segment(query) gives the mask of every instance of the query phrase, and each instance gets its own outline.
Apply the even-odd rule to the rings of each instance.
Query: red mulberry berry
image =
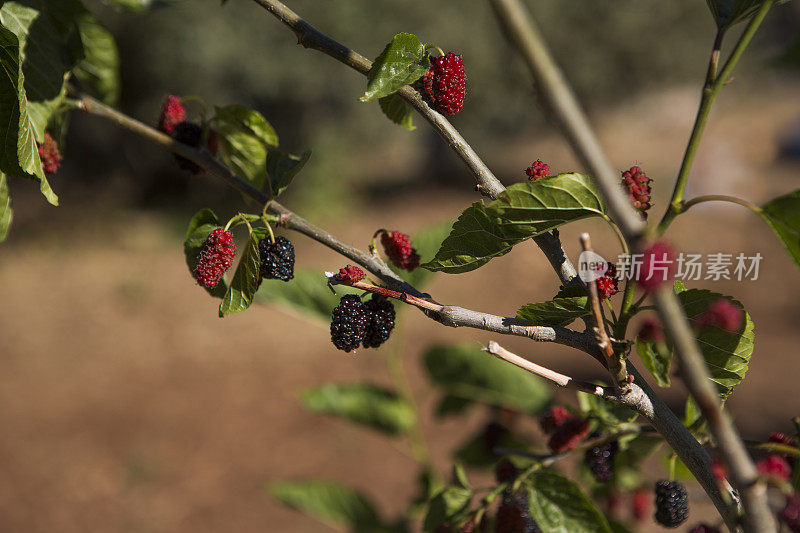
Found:
[[[268,237],[261,239],[258,244],[260,263],[260,274],[263,279],[276,279],[289,282],[294,276],[295,252],[293,244],[283,236],[278,236],[274,242]]]
[[[689,512],[687,497],[687,493],[684,486],[679,482],[663,480],[659,480],[656,484],[655,489],[655,502],[656,512],[654,516],[657,523],[669,528],[676,528],[687,520]]]
[[[335,347],[346,352],[349,352],[358,348],[366,332],[368,321],[368,312],[358,296],[349,294],[342,297],[338,306],[334,308],[330,328],[332,342]]]
[[[387,341],[394,327],[396,313],[393,304],[384,297],[372,295],[374,296],[364,304],[368,314],[368,325],[363,340],[363,348],[377,348]]]
[[[411,245],[409,237],[407,235],[397,231],[391,232],[383,232],[381,239],[386,254],[394,265],[402,269],[412,271],[419,266],[420,258],[415,248]]]
[[[628,194],[632,205],[641,213],[642,218],[646,219],[647,215],[646,211],[651,208],[651,181],[640,167],[635,166],[622,173],[622,183]]]
[[[665,338],[662,326],[658,321],[652,319],[648,319],[643,322],[637,335],[639,339],[644,342],[663,342]]]
[[[203,134],[203,129],[201,125],[194,122],[185,121],[176,125],[172,134],[173,138],[180,142],[196,148],[200,146]],[[204,169],[192,161],[184,157],[174,153],[173,155],[180,168],[187,171],[196,176],[202,175],[205,171]]]
[[[784,522],[792,533],[800,533],[800,496],[796,495],[791,495],[786,497],[786,503],[784,509],[782,510],[781,517]]]
[[[720,482],[724,481],[728,476],[727,466],[725,464],[721,459],[717,457],[712,460],[711,467],[711,471],[715,478]]]
[[[795,446],[795,439],[783,433],[774,432],[769,435],[768,442],[782,444],[789,446]]]
[[[646,519],[648,514],[650,498],[649,491],[643,488],[639,488],[633,492],[631,501],[632,507],[632,513],[634,518],[638,523]]]
[[[568,420],[572,418],[572,416],[567,409],[561,406],[552,406],[540,419],[540,423],[542,430],[546,433],[551,433],[564,424]]]
[[[791,476],[791,468],[787,460],[782,456],[778,454],[768,454],[765,458],[759,461],[756,465],[757,469],[763,476],[779,480],[788,481]]]
[[[590,431],[590,421],[577,418],[571,418],[556,429],[549,439],[548,444],[551,451],[555,453],[561,453],[573,449],[582,441],[586,438]]]
[[[335,277],[337,282],[348,285],[355,283],[364,279],[366,274],[359,267],[351,265],[347,265],[346,267],[340,269],[338,273]]]
[[[606,483],[612,479],[614,472],[614,461],[618,448],[618,441],[612,441],[612,442],[601,444],[586,451],[584,459],[586,465],[599,483]]]
[[[497,512],[495,524],[495,533],[541,533],[541,530],[531,515],[529,505],[529,497],[527,489],[524,488],[513,494],[508,488],[503,494],[503,498]]]
[[[44,173],[49,175],[53,174],[58,170],[62,158],[56,141],[52,138],[48,132],[45,132],[43,142],[37,146]]]
[[[710,305],[708,309],[695,318],[694,323],[697,328],[715,327],[729,331],[737,331],[742,324],[743,318],[743,310],[725,298],[721,298]]]
[[[704,523],[702,523],[689,530],[689,533],[720,533],[719,529]]]
[[[185,121],[186,117],[186,109],[180,97],[173,95],[169,95],[164,102],[162,106],[162,110],[158,122],[157,129],[168,135],[172,134],[177,125]]]
[[[653,291],[665,283],[670,282],[674,274],[674,254],[670,246],[662,241],[657,241],[644,250],[639,272],[637,278],[638,284],[646,291]]]
[[[210,233],[206,239],[201,250],[195,270],[195,277],[198,283],[203,286],[209,288],[215,287],[222,276],[230,267],[236,252],[234,239],[230,231],[225,231],[221,228],[217,228]]]
[[[503,458],[495,467],[494,472],[496,481],[499,483],[503,483],[508,482],[514,479],[518,473],[517,469],[511,461],[507,458]]]
[[[606,271],[601,277],[596,280],[596,284],[600,298],[603,299],[607,299],[619,292],[616,266],[612,263],[608,262]]]
[[[549,165],[538,159],[530,165],[525,171],[527,175],[529,180],[537,180],[546,177],[550,175],[550,170]]]
[[[422,77],[424,92],[433,108],[447,116],[458,114],[462,109],[466,90],[466,79],[462,56],[450,52],[443,56],[431,59],[431,66],[427,73]]]

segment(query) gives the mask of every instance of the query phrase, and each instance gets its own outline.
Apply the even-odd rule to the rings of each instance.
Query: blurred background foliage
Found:
[[[291,192],[290,203],[313,218],[341,212],[371,193],[394,193],[403,185],[462,183],[466,171],[434,133],[424,126],[411,134],[388,123],[376,106],[357,102],[366,84],[363,77],[320,53],[303,50],[289,32],[252,1],[234,0],[221,7],[219,0],[159,0],[135,16],[97,1],[91,6],[118,39],[122,68],[121,109],[152,124],[166,94],[198,95],[210,106],[237,103],[256,108],[277,128],[283,149],[298,153],[311,147],[315,154]],[[502,178],[504,172],[514,172],[523,163],[504,161],[503,149],[517,139],[553,129],[533,101],[535,91],[521,62],[500,34],[488,4],[481,0],[440,0],[401,2],[386,0],[293,0],[289,5],[319,29],[373,59],[397,31],[416,33],[423,40],[464,55],[468,78],[467,108],[452,121]],[[578,1],[545,0],[529,2],[555,54],[589,111],[655,88],[701,80],[715,27],[703,0],[604,0]],[[69,148],[92,157],[69,158],[82,179],[94,183],[122,173],[140,176],[128,197],[143,206],[172,205],[177,196],[191,201],[240,202],[238,195],[218,184],[195,187],[158,151],[143,147],[138,139],[100,123],[80,118]],[[744,65],[780,57],[786,50],[775,48],[800,26],[800,11],[794,2],[782,10],[784,17],[769,17]],[[147,2],[131,0],[132,6]],[[118,156],[122,142],[124,158]]]

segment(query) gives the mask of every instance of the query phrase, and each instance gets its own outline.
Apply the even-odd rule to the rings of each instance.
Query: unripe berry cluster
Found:
[[[586,419],[582,419],[571,414],[565,409],[559,406],[554,406],[541,418],[540,424],[546,433],[552,433],[547,444],[553,453],[560,453],[571,450],[587,437],[591,428],[590,420]]]
[[[647,215],[646,211],[650,209],[651,205],[651,180],[640,167],[634,166],[622,173],[622,183],[628,193],[631,203],[641,214],[642,218],[646,219]]]
[[[541,179],[550,175],[550,170],[549,165],[543,162],[539,159],[538,159],[530,165],[525,171],[527,175],[529,180],[536,180]]]
[[[180,97],[170,94],[163,103],[157,126],[159,130],[180,142],[196,148],[200,146],[204,132],[203,126],[199,123],[186,120],[186,109]],[[175,160],[180,168],[189,172],[194,175],[199,176],[206,171],[195,163],[177,154],[173,154]],[[215,131],[209,131],[206,142],[206,146],[210,153],[216,156],[219,148],[219,139]]]
[[[44,173],[48,175],[54,174],[58,170],[62,158],[56,141],[51,136],[48,132],[45,132],[44,139],[42,143],[38,145],[38,151]]]
[[[611,262],[607,262],[607,268],[604,274],[596,280],[596,284],[599,296],[602,299],[607,299],[619,292],[616,266]]]
[[[441,57],[431,58],[431,66],[427,73],[422,77],[423,95],[431,106],[441,113],[448,116],[457,114],[462,110],[466,89],[466,76],[462,56],[450,52]]]
[[[215,287],[224,273],[229,268],[236,253],[235,243],[231,232],[225,231],[221,228],[217,228],[208,235],[202,247],[194,273],[196,279],[199,284],[207,288],[211,288]]]
[[[412,271],[419,266],[420,257],[415,248],[411,245],[410,238],[405,234],[398,231],[387,232],[383,231],[381,236],[381,240],[384,250],[390,261],[398,267],[405,270]]]

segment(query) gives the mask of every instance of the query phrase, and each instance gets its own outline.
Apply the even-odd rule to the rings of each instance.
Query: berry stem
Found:
[[[443,310],[444,306],[430,302],[404,292],[401,292],[370,284],[362,281],[350,284],[350,286],[367,291],[371,293],[393,298],[417,307],[424,310],[439,312]]]
[[[746,200],[737,197],[726,195],[706,195],[702,196],[696,197],[690,200],[683,202],[680,213],[684,213],[693,206],[701,203],[710,202],[726,202],[735,204],[747,208],[759,216],[763,212],[762,208]]]
[[[423,46],[425,46],[425,50],[431,49],[435,49],[439,54],[441,56],[445,56],[445,52],[439,47],[437,45],[431,44],[427,44],[427,43]]]
[[[623,252],[626,256],[630,254],[629,248],[627,242],[618,225],[611,220],[611,218],[603,214],[603,218],[608,224],[615,234],[617,238]]]

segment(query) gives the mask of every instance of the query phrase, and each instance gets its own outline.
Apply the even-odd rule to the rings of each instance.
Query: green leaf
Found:
[[[11,207],[11,203],[9,189],[6,176],[0,172],[0,243],[6,240],[13,216],[13,211]]]
[[[774,199],[764,205],[760,214],[777,236],[799,269],[800,267],[800,189]]]
[[[707,4],[719,29],[725,30],[735,25],[752,17],[765,1],[763,0],[707,0]]]
[[[430,67],[430,61],[423,43],[414,35],[407,33],[398,33],[375,60],[371,69],[368,74],[368,80],[366,92],[360,99],[363,103],[388,96],[407,84],[411,84],[424,75]]]
[[[556,326],[565,326],[577,319],[584,316],[588,316],[590,312],[587,307],[588,297],[580,297],[560,298],[556,298],[546,302],[526,304],[517,311],[516,318],[540,324]]]
[[[474,402],[468,399],[455,396],[445,395],[440,400],[436,408],[435,413],[438,418],[443,418],[463,414]]]
[[[478,268],[493,258],[509,252],[513,246],[525,240],[570,222],[593,216],[606,217],[606,204],[591,178],[582,174],[566,173],[542,179],[512,184],[498,199],[485,206],[478,201],[461,214],[433,260],[421,265],[430,270],[451,273],[464,273]]]
[[[706,290],[690,289],[677,295],[687,316],[690,321],[705,311],[713,303],[721,298],[725,298],[743,311],[745,319],[738,331],[732,332],[713,327],[702,328],[697,334],[697,342],[709,368],[711,379],[717,386],[723,401],[730,395],[734,387],[744,379],[754,347],[754,325],[749,314],[745,312],[741,303],[730,297]]]
[[[582,392],[578,392],[577,395],[582,412],[589,416],[598,420],[605,426],[613,428],[623,422],[631,422],[637,418],[638,414],[626,407],[606,401],[592,394]],[[605,387],[605,384],[600,384]]]
[[[109,105],[116,105],[119,97],[120,88],[119,69],[119,55],[115,40],[111,34],[94,16],[87,12],[81,15],[78,20],[78,24],[83,48],[83,58],[72,71],[88,92],[103,102]]]
[[[276,198],[286,189],[293,179],[302,169],[308,161],[311,155],[311,151],[309,149],[300,156],[282,152],[277,150],[269,150],[266,160],[266,170],[272,193],[272,197]]]
[[[216,119],[229,125],[236,126],[239,130],[252,136],[261,141],[265,146],[277,148],[279,140],[277,134],[271,124],[258,112],[241,105],[231,105],[223,107],[215,107],[216,115]]]
[[[465,488],[455,486],[451,486],[443,489],[434,496],[430,503],[424,520],[423,527],[423,532],[431,532],[435,531],[437,527],[467,510],[472,497],[472,491]]]
[[[220,226],[218,219],[211,209],[206,208],[199,211],[194,215],[190,221],[184,241],[184,251],[187,265],[193,277],[203,244],[209,233]],[[227,286],[223,277],[215,287],[210,289],[204,287],[206,291],[214,297],[221,298],[226,294]]]
[[[257,243],[268,235],[268,230],[263,227],[253,228],[250,234],[229,287],[223,298],[219,308],[219,316],[224,317],[230,314],[241,312],[249,308],[258,289],[261,281],[260,268],[260,256]]]
[[[699,406],[696,402],[692,396],[688,396],[685,404],[684,413],[683,424],[687,427],[693,426],[702,416]]]
[[[391,435],[402,435],[414,424],[415,416],[413,408],[396,394],[389,390],[375,385],[358,383],[356,384],[330,384],[305,392],[302,396],[302,401],[307,408],[316,413],[335,415],[353,422],[364,425]]]
[[[7,125],[0,152],[0,171],[10,176],[23,177],[39,181],[42,194],[51,204],[58,205],[58,197],[52,190],[45,176],[39,156],[34,127],[28,114],[28,106],[24,82],[24,77],[20,54],[21,48],[18,38],[10,29],[0,26],[0,66],[2,73],[0,80],[0,123]]]
[[[439,345],[431,348],[424,354],[424,364],[432,381],[441,387],[446,394],[529,413],[538,413],[547,407],[551,397],[550,389],[541,379],[491,356],[475,345]]]
[[[456,461],[453,465],[453,469],[452,480],[458,487],[466,489],[471,490],[471,486],[468,480],[466,472],[464,469],[463,465]]]
[[[106,2],[115,5],[133,13],[140,13],[150,9],[155,2],[152,0],[106,0]]]
[[[373,504],[366,496],[355,490],[334,482],[319,480],[309,480],[305,481],[279,481],[271,483],[268,489],[271,496],[282,504],[302,512],[336,528],[346,528],[358,532],[376,531],[382,529],[381,520]]]
[[[610,533],[611,529],[604,515],[595,507],[591,501],[574,482],[551,471],[543,470],[532,474],[529,478],[529,502],[531,514],[542,530],[550,532],[577,533]]]
[[[657,343],[641,341],[637,337],[636,346],[637,352],[641,358],[645,367],[656,380],[659,386],[664,387],[669,387],[671,382],[669,374],[671,365],[672,353],[664,343]]]
[[[409,131],[417,129],[413,124],[413,109],[407,104],[403,98],[396,94],[392,94],[379,99],[379,105],[382,111],[391,121]]]

